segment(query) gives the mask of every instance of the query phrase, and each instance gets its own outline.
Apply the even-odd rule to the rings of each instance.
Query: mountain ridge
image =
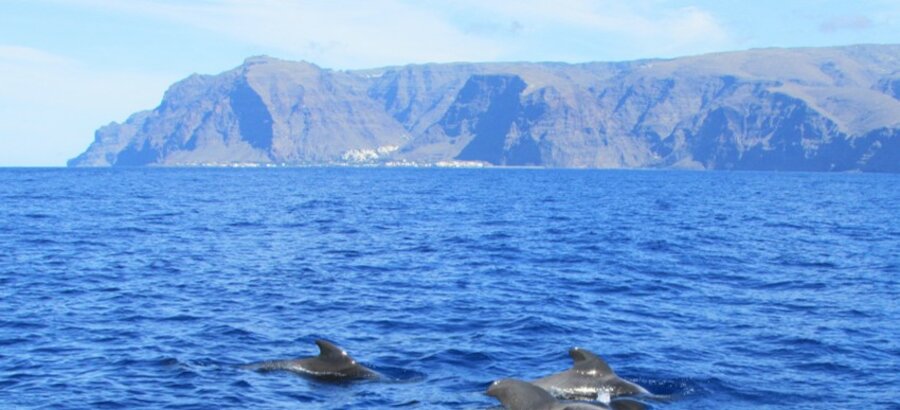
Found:
[[[217,75],[194,74],[172,85],[157,108],[136,113],[120,124],[112,123],[99,129],[89,149],[69,162],[69,166],[222,165],[241,163],[301,165],[348,164],[416,165],[463,164],[589,168],[666,168],[900,172],[900,45],[860,45],[823,48],[784,49],[772,48],[664,59],[617,62],[558,63],[554,62],[414,64],[361,70],[330,70],[305,61],[295,62],[264,56],[249,57],[240,66]]]

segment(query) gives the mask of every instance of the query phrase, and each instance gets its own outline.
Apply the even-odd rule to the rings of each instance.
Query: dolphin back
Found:
[[[274,371],[287,371],[306,376],[310,376],[323,380],[341,380],[371,378],[379,378],[378,373],[361,365],[341,348],[327,341],[321,339],[314,341],[319,349],[319,355],[303,359],[283,360],[276,360],[257,363],[241,366],[245,369],[263,372]]]
[[[306,370],[322,377],[353,378],[367,378],[378,377],[375,372],[361,365],[354,359],[343,349],[325,340],[320,339],[315,341],[320,351],[319,355],[315,357],[303,360],[301,365]]]
[[[555,396],[570,399],[596,399],[601,392],[606,392],[612,397],[627,395],[649,394],[643,387],[619,377],[604,360],[588,350],[576,347],[569,350],[569,354],[573,360],[573,364],[570,369],[535,380],[533,384],[546,390]]]
[[[511,379],[504,379],[493,382],[487,391],[487,395],[494,397],[501,402],[506,409],[511,410],[551,410],[557,402],[555,398],[543,389],[530,383],[519,380]]]
[[[533,384],[519,380],[511,379],[505,379],[494,382],[489,388],[487,394],[498,399],[507,410],[608,410],[609,408],[599,404],[582,402],[574,403],[561,403],[549,393],[543,389]]]
[[[575,347],[569,350],[569,353],[573,360],[573,370],[584,373],[588,373],[594,376],[598,376],[615,375],[615,373],[605,361],[595,354],[585,349]]]

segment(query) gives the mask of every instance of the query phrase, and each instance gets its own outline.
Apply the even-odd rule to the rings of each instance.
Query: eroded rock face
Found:
[[[132,116],[123,124],[112,124],[99,130],[95,141],[85,153],[71,161],[69,165],[104,166],[222,164],[242,162],[261,163],[321,163],[339,160],[342,154],[353,149],[377,149],[384,146],[399,145],[410,139],[408,132],[383,109],[379,103],[366,95],[367,84],[352,74],[323,70],[311,64],[282,61],[268,58],[252,58],[236,69],[214,76],[192,76],[172,86],[165,96],[161,105],[152,111]]]
[[[303,62],[290,62],[264,57],[251,58],[237,68],[215,76],[194,75],[172,86],[157,109],[135,114],[122,124],[113,123],[100,129],[88,150],[68,163],[73,166],[117,166],[251,163],[324,164],[350,161],[435,163],[441,161],[475,161],[488,164],[602,168],[664,168],[898,172],[900,165],[900,100],[897,95],[900,61],[900,45],[802,49],[770,49],[708,55],[668,60],[578,64],[538,63],[432,64],[345,72],[328,70]]]

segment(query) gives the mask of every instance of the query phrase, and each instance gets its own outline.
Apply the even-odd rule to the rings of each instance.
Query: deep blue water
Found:
[[[672,400],[650,405],[654,409],[899,409],[900,393],[900,175],[519,170],[315,169],[0,169],[0,409],[92,409],[173,408],[341,409],[383,408],[486,409],[498,404],[483,393],[492,380],[507,377],[532,379],[569,368],[568,347],[581,346],[604,356],[618,373]],[[240,363],[315,355],[314,338],[328,338],[388,377],[384,380],[344,384],[322,383],[285,373],[261,374],[239,368]]]

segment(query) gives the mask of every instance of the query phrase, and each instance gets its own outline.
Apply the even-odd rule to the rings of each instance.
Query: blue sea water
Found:
[[[509,377],[532,379],[569,368],[568,348],[578,345],[600,354],[620,374],[669,399],[648,404],[654,409],[899,409],[900,398],[900,175],[694,172],[307,168],[301,169],[0,169],[0,409],[185,409],[228,408],[283,409],[487,409],[498,403],[483,393],[492,380]],[[316,355],[315,338],[329,338],[386,377],[376,381],[324,383],[286,373],[256,373],[239,367],[256,361]]]

